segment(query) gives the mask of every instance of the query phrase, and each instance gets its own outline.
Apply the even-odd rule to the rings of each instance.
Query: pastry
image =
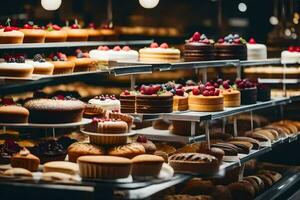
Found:
[[[65,42],[67,38],[67,33],[63,30],[62,30],[60,26],[54,24],[54,25],[52,24],[48,24],[45,29],[46,33],[45,42]]]
[[[257,100],[257,88],[252,82],[247,79],[243,79],[243,80],[238,79],[235,83],[236,83],[237,87],[241,94],[241,104],[244,105],[255,104]]]
[[[23,107],[18,105],[14,105],[13,102],[10,102],[5,99],[0,99],[0,123],[26,123],[28,122],[29,112],[26,108]]]
[[[188,109],[188,94],[184,92],[185,91],[181,88],[177,88],[175,91],[175,93],[173,97],[173,111],[183,111]]]
[[[295,46],[291,46],[286,50],[281,52],[281,63],[284,64],[293,64],[300,63],[300,56],[299,52],[300,48]]]
[[[139,50],[140,57],[140,61],[143,62],[179,62],[180,60],[180,49],[170,48],[167,43],[163,43],[159,46],[157,43],[153,43],[149,46],[151,47],[146,47]]]
[[[5,176],[20,177],[33,177],[33,175],[29,170],[22,168],[13,168],[6,170],[4,173]]]
[[[168,163],[168,154],[166,152],[160,151],[155,151],[154,154],[155,155],[159,156],[163,158],[165,163]]]
[[[187,61],[205,61],[214,60],[215,58],[215,52],[214,41],[207,38],[206,35],[202,34],[198,33],[200,32],[195,32],[193,36],[188,40],[186,42],[184,49],[184,60]]]
[[[239,149],[238,147],[232,144],[226,143],[215,143],[217,144],[212,144],[211,147],[214,147],[219,148],[223,150],[225,154],[223,158],[223,160],[228,161],[234,160],[238,155]]]
[[[0,29],[0,44],[18,44],[23,43],[24,35],[24,33],[20,31],[19,30],[17,27],[9,26],[7,26],[2,29]]]
[[[25,148],[11,158],[11,166],[15,168],[22,168],[26,169],[30,171],[37,171],[40,163],[40,159],[32,154],[26,149]]]
[[[25,103],[24,107],[28,109],[30,113],[29,120],[32,123],[44,123],[48,124],[65,123],[71,123],[80,122],[82,119],[83,111],[85,107],[85,104],[79,100],[73,99],[61,98],[63,99],[39,99],[31,100]]]
[[[222,111],[224,108],[224,98],[222,94],[220,94],[220,90],[217,89],[213,86],[206,84],[206,86],[202,85],[198,88],[194,88],[191,93],[190,93],[188,98],[189,106],[189,110],[194,111],[207,112],[211,112]]]
[[[54,75],[59,74],[67,74],[72,73],[74,72],[75,64],[73,61],[68,61],[66,55],[60,52],[56,52],[58,53],[53,53],[49,55],[50,63],[52,63],[54,65],[54,69],[53,73]]]
[[[142,155],[136,156],[133,158],[132,159],[132,176],[135,177],[143,177],[147,176],[156,177],[159,175],[161,169],[164,162],[164,160],[162,157],[154,155],[144,154],[146,155]]]
[[[46,33],[47,32],[38,26],[31,23],[27,23],[19,30],[24,33],[24,36],[23,43],[44,43],[45,41]]]
[[[283,176],[279,173],[274,171],[266,170],[262,170],[258,172],[260,173],[258,174],[262,174],[265,175],[270,178],[272,179],[273,183],[275,183],[281,179],[282,177]]]
[[[65,27],[62,29],[66,32],[67,36],[67,41],[87,41],[88,39],[88,33],[86,29],[80,29],[79,25],[76,23],[74,24],[69,27]]]
[[[250,183],[247,181],[240,181],[238,182],[232,183],[228,185],[228,189],[229,189],[233,198],[233,199],[237,199],[250,200],[254,199],[255,195],[255,190],[251,183]]]
[[[218,79],[216,83],[219,85],[220,91],[224,98],[224,107],[236,107],[240,106],[241,102],[241,95],[239,91],[234,86],[230,85],[230,80],[223,81],[222,79]]]
[[[248,137],[231,137],[233,138],[229,138],[228,141],[240,141],[249,142],[253,145],[253,149],[258,150],[260,146],[259,143],[260,142],[255,139]]]
[[[149,140],[144,136],[139,135],[136,140],[137,143],[142,144],[145,149],[146,154],[154,154],[152,153],[156,152],[156,147],[154,143]]]
[[[109,112],[108,117],[112,119],[118,120],[126,122],[128,126],[128,130],[130,131],[131,129],[132,124],[133,126],[134,119],[133,117],[127,114],[125,114],[118,112]]]
[[[207,147],[205,148],[200,148],[197,152],[206,154],[211,155],[217,158],[220,164],[222,162],[224,155],[225,157],[225,152],[220,148],[213,147],[209,149]]]
[[[121,103],[120,102],[118,99],[116,99],[115,95],[100,95],[102,96],[97,96],[92,99],[89,100],[87,106],[85,110],[85,114],[91,116],[103,115],[106,111],[112,111],[119,112],[120,110]]]
[[[260,142],[269,142],[270,140],[268,137],[262,134],[255,132],[253,132],[246,135],[246,136],[254,139]]]
[[[255,191],[255,194],[258,194],[259,193],[259,189],[260,189],[258,184],[254,179],[249,177],[245,177],[244,179],[243,177],[243,181],[246,181],[250,183],[253,187]]]
[[[136,111],[136,96],[137,92],[135,91],[130,91],[126,90],[120,94],[120,98],[119,98],[121,105],[121,112],[124,113],[135,113]]]
[[[73,61],[75,64],[74,72],[80,72],[91,71],[95,71],[97,67],[97,63],[96,60],[90,58],[89,54],[87,53],[82,52],[82,50],[78,49],[75,52],[74,56],[68,56],[68,60]]]
[[[169,156],[175,153],[176,152],[176,148],[172,146],[165,143],[155,143],[156,147],[158,151],[166,152],[168,156]]]
[[[93,118],[93,122],[85,127],[85,130],[89,132],[96,133],[116,134],[128,133],[128,126],[126,122],[119,120],[112,119],[106,118]]]
[[[247,50],[246,41],[237,34],[230,34],[224,38],[217,40],[219,41],[215,44],[216,52],[216,59],[219,60],[229,60],[236,59],[243,60],[247,60]]]
[[[245,181],[246,180],[252,179],[253,180],[257,183],[258,187],[258,192],[262,192],[263,191],[265,186],[264,185],[264,181],[263,183],[262,179],[257,176],[253,176],[255,175],[251,176],[244,177]]]
[[[106,46],[99,46],[98,48],[90,51],[89,54],[91,58],[96,60],[108,62],[109,61],[128,62],[136,62],[138,61],[138,57],[139,55],[137,51],[131,49],[129,46],[124,46],[122,49],[120,46],[116,46],[112,49]]]
[[[81,156],[77,160],[81,177],[86,178],[93,178],[112,179],[125,178],[129,176],[131,171],[132,166],[132,162],[130,159],[113,156]]]
[[[21,149],[21,148],[15,141],[10,139],[6,139],[3,144],[0,144],[0,164],[9,164],[10,162],[11,157],[18,153]]]
[[[101,41],[103,39],[101,30],[96,28],[95,24],[93,23],[89,23],[89,25],[87,29],[86,29],[88,33],[88,40],[91,41]]]
[[[211,182],[213,181],[207,180],[203,180],[200,178],[193,178],[187,182],[183,188],[180,193],[182,194],[195,195],[211,195],[214,191],[215,189],[215,185]]]
[[[249,42],[245,45],[247,45],[247,59],[250,60],[262,60],[267,59],[267,49],[266,45],[262,44],[257,44],[255,40],[252,38],[250,38]]]
[[[40,163],[42,164],[53,161],[64,161],[67,153],[66,154],[66,149],[64,148],[62,144],[61,144],[56,140],[49,140],[42,142],[38,145],[34,147],[30,148],[29,148],[31,153],[38,157],[40,159]]]
[[[273,181],[272,178],[263,174],[257,174],[256,176],[258,177],[263,181],[264,185],[264,189],[267,189],[273,185]]]
[[[121,157],[132,158],[139,155],[147,153],[143,145],[139,143],[131,143],[129,144],[118,146],[112,147],[107,150],[108,155]]]
[[[176,120],[172,121],[172,127],[171,125],[170,130],[173,134],[177,135],[186,136],[191,136],[191,122],[189,121],[181,121]],[[200,126],[198,122],[197,122],[195,126],[195,134],[198,135],[200,131]]]
[[[48,162],[44,164],[43,172],[56,172],[68,174],[73,175],[77,174],[79,171],[78,165],[74,163],[63,161],[51,161],[53,162]]]
[[[178,153],[180,154],[175,154],[169,157],[169,163],[171,167],[175,170],[173,171],[178,172],[198,173],[205,174],[209,174],[218,171],[219,167],[218,160],[213,156],[205,154],[197,153]]]
[[[44,181],[56,182],[58,181],[67,182],[71,181],[72,182],[76,181],[76,178],[72,175],[64,173],[56,172],[45,172],[47,173],[42,173],[41,180]]]
[[[32,60],[26,60],[26,64],[27,63],[33,66],[34,70],[33,69],[33,74],[51,75],[53,74],[54,69],[54,65],[51,63],[46,61],[40,54],[35,54]]]
[[[99,146],[93,145],[88,143],[76,142],[69,146],[67,150],[68,154],[69,161],[72,162],[76,163],[78,157],[88,155],[104,155],[104,153],[105,153],[103,148]]]
[[[31,64],[25,63],[25,59],[24,56],[20,55],[16,56],[7,55],[4,59],[0,59],[0,76],[17,77],[29,78],[31,77],[34,70],[34,68]]]
[[[242,141],[230,141],[229,143],[234,145],[238,147],[240,151],[237,153],[245,154],[249,154],[251,149],[253,148],[253,146],[250,142]]]

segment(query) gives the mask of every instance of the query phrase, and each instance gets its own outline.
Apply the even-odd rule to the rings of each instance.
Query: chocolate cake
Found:
[[[121,103],[121,113],[135,113],[136,96],[136,92],[132,91],[133,92],[129,92],[128,90],[126,90],[120,94],[120,98],[119,99]]]
[[[271,99],[271,89],[268,85],[264,84],[259,84],[261,83],[257,84],[257,101],[262,101],[262,102],[266,101],[270,101]]]
[[[185,45],[184,53],[184,57],[185,61],[203,61],[214,60],[215,56],[215,51],[214,42],[213,40],[209,40],[204,34],[200,34],[199,32],[196,32],[187,42]]]
[[[247,60],[247,50],[246,41],[237,34],[233,35],[234,34],[230,34],[223,39],[219,39],[217,44],[215,44],[216,52],[216,59],[219,60],[228,60],[232,59]]]
[[[242,80],[236,80],[236,83],[237,87],[241,94],[241,104],[244,105],[255,104],[257,100],[257,87],[250,81],[246,79]]]
[[[25,103],[24,107],[28,109],[30,113],[29,120],[29,122],[34,123],[43,123],[47,124],[64,123],[71,123],[78,122],[82,120],[83,111],[85,107],[84,103],[78,100],[71,98],[65,98],[61,99],[55,98],[53,99],[41,99],[31,100]]]

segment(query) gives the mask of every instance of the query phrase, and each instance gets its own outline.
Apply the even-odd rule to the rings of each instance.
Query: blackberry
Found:
[[[33,58],[33,61],[38,62],[40,62],[41,58],[42,60],[43,58],[40,54],[36,54]]]
[[[16,62],[19,63],[25,63],[25,57],[23,56],[18,56],[20,57],[16,58]]]

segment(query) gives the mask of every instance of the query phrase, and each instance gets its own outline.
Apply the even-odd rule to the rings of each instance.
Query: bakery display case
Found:
[[[113,28],[112,1],[107,2],[107,21],[100,26],[90,22],[93,15],[100,15],[92,12],[91,2],[84,1],[75,7],[83,13],[77,15],[71,14],[70,3],[66,0],[51,18],[45,14],[23,18],[8,11],[13,19],[8,18],[0,27],[0,189],[1,199],[103,199],[230,200],[299,199],[300,171],[300,158],[296,153],[299,147],[300,120],[298,115],[300,98],[298,70],[300,59],[300,50],[297,39],[287,47],[282,47],[281,57],[270,57],[267,52],[270,46],[258,42],[245,30],[239,30],[232,27],[236,22],[226,13],[222,19],[222,11],[229,8],[220,0],[202,4],[206,7],[217,4],[218,23],[206,22],[210,28],[200,28],[208,34],[189,28],[192,23],[180,20],[185,26],[180,27],[175,23],[174,28],[163,25],[155,28],[151,25],[158,17],[149,20],[146,13],[128,18],[130,12],[135,13],[137,9],[129,9],[131,3],[118,2],[117,9],[124,6],[124,11],[116,14],[117,27]],[[195,17],[189,4],[176,1],[170,8],[184,9],[180,5],[189,7],[188,17]],[[247,3],[239,3],[238,12],[247,12]],[[257,35],[248,31],[261,41],[263,32],[259,29]],[[144,7],[157,6],[142,0],[140,4]],[[32,3],[26,2],[27,9],[40,7]],[[139,26],[140,20],[149,23],[148,27]],[[52,10],[51,6],[42,2],[42,8]],[[247,17],[252,20],[256,12]],[[222,20],[228,20],[228,24],[222,24]],[[65,12],[66,17],[61,17],[61,12]],[[125,25],[130,20],[132,27]],[[10,17],[1,13],[2,18]],[[253,8],[249,2],[249,11]],[[229,34],[227,28],[234,32]],[[290,12],[294,9],[291,3]]]

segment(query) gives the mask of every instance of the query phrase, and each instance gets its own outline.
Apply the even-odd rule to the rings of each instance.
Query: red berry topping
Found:
[[[159,91],[161,88],[161,86],[159,85],[156,85],[152,86],[155,92],[155,93]]]
[[[140,136],[142,135],[138,136],[136,141],[140,143],[147,143],[147,138],[144,136]]]
[[[145,86],[143,92],[143,94],[150,95],[156,94],[154,93],[156,92],[154,87],[149,86]]]
[[[295,48],[293,46],[289,46],[288,49],[288,51],[293,52],[295,51]]]
[[[168,44],[166,43],[162,43],[160,46],[160,48],[164,48],[165,49],[169,48]]]
[[[223,82],[223,88],[225,89],[229,89],[230,87],[229,83],[227,82]]]
[[[158,43],[154,43],[156,42],[152,43],[151,42],[150,48],[158,48],[159,47]]]
[[[295,49],[296,52],[300,52],[300,47],[298,45]]]
[[[13,27],[9,26],[8,26],[4,28],[4,32],[10,32],[14,30]]]
[[[239,44],[240,43],[240,39],[234,39],[234,43],[237,44]]]
[[[126,51],[130,51],[131,50],[129,46],[124,46],[122,50]]]
[[[193,88],[192,92],[194,96],[195,95],[199,95],[200,94],[200,90],[197,88]]]
[[[256,44],[256,42],[254,38],[250,38],[249,43],[250,44]]]
[[[180,96],[184,96],[184,90],[182,89],[176,89],[176,95]]]
[[[108,51],[110,48],[108,46],[104,46],[103,49],[104,51]]]
[[[124,93],[124,95],[130,95],[130,92],[127,90],[125,90]]]
[[[212,91],[214,92],[215,91],[215,87],[213,86],[207,86],[206,85],[205,90]]]
[[[13,98],[5,98],[1,99],[1,104],[6,105],[13,105],[14,103],[14,102]]]
[[[177,89],[182,89],[183,87],[183,85],[179,84],[177,87]]]
[[[202,95],[205,96],[210,96],[210,92],[208,90],[204,90],[206,91],[203,91]]]
[[[196,42],[200,40],[201,34],[199,32],[195,32],[193,36],[192,37],[192,41]]]
[[[214,83],[213,87],[214,86],[216,88],[220,87],[219,86],[218,83]]]
[[[71,29],[79,29],[79,26],[77,24],[73,24],[72,26],[71,24]]]
[[[52,27],[53,29],[59,31],[57,30],[61,30],[61,27],[57,25],[52,25]]]
[[[218,40],[218,43],[224,43],[226,41],[222,38]]]
[[[215,95],[215,91],[209,91],[209,96],[214,96]]]
[[[201,41],[202,43],[209,44],[210,43],[208,39],[207,38]]]
[[[204,85],[207,86],[212,86],[214,85],[210,82],[208,82]]]
[[[115,46],[113,49],[113,51],[121,51],[121,47],[119,46]]]
[[[28,24],[26,24],[22,27],[25,29],[32,29],[34,27]]]
[[[214,92],[214,96],[219,96],[220,92],[220,90],[217,90]]]
[[[64,100],[66,98],[62,95],[57,95],[56,98],[58,100]]]
[[[95,27],[95,23],[89,23],[89,28],[95,29],[96,25]]]

